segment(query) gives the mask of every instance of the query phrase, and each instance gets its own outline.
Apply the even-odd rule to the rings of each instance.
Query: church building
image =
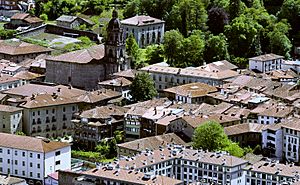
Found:
[[[58,84],[69,85],[87,90],[91,90],[97,87],[98,82],[109,79],[113,73],[114,73],[130,69],[130,63],[126,56],[125,49],[125,40],[124,36],[123,29],[120,22],[118,18],[118,14],[115,9],[113,12],[113,17],[110,21],[107,28],[107,38],[105,44],[97,45],[91,47],[87,49],[80,50],[67,53],[56,56],[51,57],[46,60],[46,81]]]

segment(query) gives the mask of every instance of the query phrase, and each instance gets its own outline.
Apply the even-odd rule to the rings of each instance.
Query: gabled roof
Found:
[[[132,17],[121,21],[121,24],[127,25],[142,26],[154,24],[162,23],[166,22],[149,16],[142,15],[138,15],[133,17]]]
[[[21,40],[0,40],[0,53],[10,55],[19,55],[26,54],[43,53],[52,51],[52,49],[46,48],[41,46],[28,43],[20,41]]]
[[[283,59],[284,57],[282,56],[271,53],[269,54],[267,54],[254,57],[248,59],[250,60],[261,61],[261,62],[271,60],[279,59]]]
[[[252,123],[246,123],[242,124],[239,124],[227,127],[224,128],[225,134],[229,136],[242,134],[247,133],[262,133],[262,131],[265,127],[266,126],[262,124]]]
[[[133,83],[131,81],[123,77],[119,77],[114,79],[113,79],[100,82],[97,84],[104,86],[120,87],[122,86],[123,87],[129,86]]]
[[[13,19],[18,19],[22,20],[28,17],[29,16],[31,15],[27,13],[17,13],[15,14],[10,18]]]
[[[57,21],[68,22],[72,22],[78,18],[77,16],[62,15],[60,17],[55,20]]]
[[[102,119],[106,119],[112,116],[124,116],[127,111],[127,108],[122,107],[113,105],[109,105],[105,106],[97,107],[96,108],[85,111],[83,111],[80,115],[80,117],[85,118]]]
[[[103,58],[105,54],[104,45],[102,44],[100,45],[91,46],[90,48],[86,49],[79,50],[71,52],[70,52],[56,56],[50,57],[47,59],[45,60],[52,61],[61,62],[74,63],[85,64],[89,63],[93,61],[99,61]]]
[[[161,147],[167,147],[167,145],[173,143],[173,144],[186,145],[186,143],[178,136],[174,133],[168,133],[170,134],[166,134],[155,136],[139,139],[133,141],[127,142],[120,144],[118,144],[118,147],[124,148],[136,151],[142,151],[147,149],[152,150],[156,150],[160,148]]]
[[[58,142],[46,140],[41,139],[32,137],[15,135],[13,134],[0,133],[0,147],[14,148],[17,149],[31,151],[45,153],[57,150],[66,147],[70,146],[68,143]]]
[[[52,106],[58,106],[62,105],[80,103],[77,100],[65,97],[59,96],[55,94],[38,94],[36,95],[31,96],[33,97],[28,97],[24,99],[27,101],[19,106],[21,107],[30,109],[35,108],[45,107]]]
[[[178,86],[169,88],[164,90],[164,92],[171,93],[182,96],[188,96],[192,98],[197,97],[205,96],[209,93],[216,92],[217,90],[217,88],[213,86],[203,83],[198,82],[196,83],[192,83]]]

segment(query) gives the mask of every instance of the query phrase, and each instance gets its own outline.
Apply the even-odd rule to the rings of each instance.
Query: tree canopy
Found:
[[[200,149],[211,151],[226,151],[230,153],[230,154],[238,157],[242,157],[244,154],[244,149],[240,148],[238,144],[231,141],[228,138],[224,131],[223,127],[218,123],[214,121],[208,121],[206,122],[195,129],[194,134],[192,139],[193,143],[193,147]]]
[[[157,95],[157,93],[154,82],[148,73],[140,73],[138,74],[137,74],[130,87],[130,92],[132,96],[134,101],[136,102],[140,101],[144,101],[149,100],[153,98]]]

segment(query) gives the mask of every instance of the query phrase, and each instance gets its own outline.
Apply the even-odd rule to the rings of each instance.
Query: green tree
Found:
[[[241,0],[230,0],[230,2],[228,8],[228,9],[230,20],[232,20],[239,16],[242,12],[242,4]]]
[[[133,60],[136,60],[138,56],[138,51],[139,47],[137,43],[133,34],[131,33],[127,39],[126,40],[126,51],[129,56],[132,57]]]
[[[268,36],[270,40],[271,52],[274,53],[285,56],[285,58],[290,58],[290,53],[292,46],[291,42],[288,37],[289,25],[288,25],[284,22],[279,22],[274,26],[274,30],[273,31],[268,33]]]
[[[291,30],[291,34],[294,35],[300,31],[300,23],[299,25],[300,19],[300,0],[284,0],[283,4],[282,5],[279,13],[278,16],[281,19],[287,19],[292,28]]]
[[[208,121],[195,129],[194,134],[192,139],[193,143],[193,147],[211,151],[221,150],[228,145],[228,139],[226,135],[222,126],[218,123],[214,121]]]
[[[180,31],[185,37],[194,30],[206,30],[207,13],[204,5],[202,1],[200,0],[181,0],[183,1],[178,1],[173,7],[168,19],[172,29],[179,29]]]
[[[174,66],[174,64],[176,60],[178,53],[182,52],[179,50],[182,48],[181,43],[184,38],[182,34],[177,30],[172,30],[167,32],[166,32],[164,36],[164,43],[163,41],[164,48],[164,52],[167,59],[167,61],[169,64]]]
[[[161,45],[150,45],[146,47],[146,61],[144,61],[148,64],[151,64],[163,62],[164,60],[163,53],[164,55],[163,46]]]
[[[139,12],[140,4],[140,0],[131,0],[133,1],[129,1],[126,5],[124,9],[124,10],[123,14],[125,18],[133,17],[134,16],[138,14]]]
[[[116,143],[122,143],[120,142],[124,141],[124,131],[121,131],[118,130],[114,131],[114,137],[116,141]]]
[[[224,34],[220,34],[216,36],[212,35],[209,35],[209,37],[207,41],[206,40],[205,57],[205,61],[209,63],[211,62],[223,60],[229,60],[228,47],[227,39]]]
[[[216,35],[216,34],[223,33],[225,25],[227,25],[229,21],[229,18],[227,13],[223,8],[213,7],[208,12],[208,19],[207,24],[209,28],[209,29],[212,33]]]
[[[233,142],[229,142],[228,145],[229,146],[227,146],[222,150],[226,151],[232,155],[238,157],[243,157],[244,155],[244,151],[238,144]]]
[[[228,138],[224,131],[224,128],[218,123],[214,121],[208,121],[197,127],[195,131],[192,139],[193,143],[192,146],[198,149],[200,148],[204,150],[213,151],[226,151],[230,153],[230,154],[238,157],[242,157],[244,154],[244,149],[240,148],[238,144],[231,141]]]
[[[198,30],[196,30],[187,38],[183,39],[179,49],[178,57],[173,65],[176,67],[183,67],[194,66],[198,66],[203,64],[203,55],[205,47],[205,43],[204,36],[202,32]]]
[[[47,14],[42,14],[39,16],[42,20],[47,21],[48,19],[48,18]]]
[[[155,89],[155,85],[153,80],[151,79],[149,74],[145,73],[140,73],[138,74],[137,74],[130,87],[132,97],[135,102],[140,101],[144,101],[149,100],[153,98],[157,95],[157,90]]]
[[[230,25],[225,26],[225,34],[228,39],[229,47],[229,53],[237,57],[251,57],[255,55],[259,55],[261,53],[260,48],[261,48],[260,43],[260,35],[262,28],[262,26],[256,21],[244,15],[241,15],[233,20],[230,24]]]

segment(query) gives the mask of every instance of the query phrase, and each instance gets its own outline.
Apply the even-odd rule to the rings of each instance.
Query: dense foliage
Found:
[[[195,66],[219,60],[227,59],[242,67],[247,66],[247,58],[257,55],[270,52],[285,56],[287,58],[292,57],[293,45],[299,45],[300,39],[300,0],[179,0],[121,0],[117,1],[113,0],[37,0],[36,7],[34,13],[45,20],[53,20],[63,14],[67,14],[71,15],[80,14],[93,15],[92,20],[96,23],[95,28],[103,24],[98,23],[100,18],[109,17],[113,6],[117,6],[120,12],[120,17],[128,18],[132,16],[145,14],[156,18],[163,19],[166,25],[166,32],[163,46],[148,49],[146,57],[142,56],[145,52],[137,51],[130,54],[139,66],[142,62],[149,63],[161,62],[164,58],[170,65],[178,67]],[[155,51],[160,52],[155,57]],[[128,52],[132,49],[127,48]]]
[[[242,157],[246,152],[236,143],[235,143],[228,139],[227,135],[225,134],[224,129],[220,124],[214,121],[209,121],[199,126],[194,132],[193,139],[192,138],[193,143],[193,147],[200,149],[211,151],[226,151],[230,153],[230,154],[238,157]],[[250,149],[246,148],[247,152]]]
[[[135,102],[140,101],[144,101],[149,100],[156,96],[157,94],[157,93],[154,82],[148,73],[140,73],[138,74],[137,74],[130,87],[132,97]]]
[[[298,23],[300,20],[300,0],[276,0],[274,3],[269,0],[186,0],[179,1],[170,0],[131,0],[126,5],[124,11],[124,17],[129,17],[138,14],[147,14],[151,16],[165,20],[167,32],[165,34],[163,47],[164,57],[169,64],[176,67],[198,66],[205,62],[208,63],[218,60],[226,59],[236,63],[239,67],[246,67],[247,63],[247,58],[270,52],[285,56],[287,58],[292,57],[292,44],[300,42],[300,27]]]

